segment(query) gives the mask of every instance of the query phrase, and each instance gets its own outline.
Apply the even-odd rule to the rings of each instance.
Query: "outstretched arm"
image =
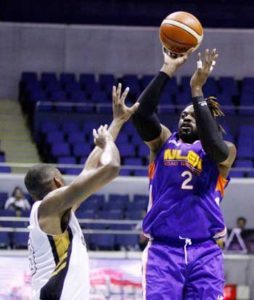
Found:
[[[122,86],[120,82],[117,87],[113,85],[112,92],[112,101],[113,119],[110,125],[108,130],[112,137],[114,142],[116,140],[121,129],[124,123],[127,122],[137,109],[139,105],[139,103],[135,103],[133,106],[129,107],[125,106],[125,101],[129,91],[129,88],[126,88],[122,94]],[[89,156],[86,162],[85,167],[86,170],[96,167],[98,164],[102,149],[96,146]]]
[[[236,154],[236,150],[234,145],[230,143],[224,141],[222,135],[214,118],[204,98],[202,88],[215,65],[218,55],[216,49],[209,51],[208,48],[205,52],[203,60],[200,53],[198,55],[197,68],[191,79],[190,83],[191,87],[192,97],[198,133],[200,139],[203,147],[206,153],[215,161],[220,165],[225,167],[230,168],[235,158]],[[225,173],[223,171],[223,176]]]
[[[133,122],[140,136],[146,143],[149,147],[152,152],[156,153],[172,133],[166,127],[161,125],[158,117],[156,111],[163,89],[170,77],[172,77],[177,69],[185,62],[189,54],[189,53],[180,57],[174,58],[171,57],[169,52],[163,47],[164,63],[160,71],[154,78],[139,97],[138,101],[140,105],[137,111],[133,117]]]

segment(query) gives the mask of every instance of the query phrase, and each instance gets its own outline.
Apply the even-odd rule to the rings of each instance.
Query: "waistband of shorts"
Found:
[[[175,238],[155,238],[150,240],[152,244],[158,244],[171,246],[176,247],[183,247],[186,245],[186,241],[187,239],[192,242],[187,244],[189,245],[188,246],[201,244],[209,242],[214,243],[212,244],[216,243],[214,239],[213,238],[199,239],[184,238],[180,239]]]

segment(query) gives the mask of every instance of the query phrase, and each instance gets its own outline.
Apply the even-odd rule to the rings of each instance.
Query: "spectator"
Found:
[[[21,212],[26,210],[30,210],[31,207],[28,200],[26,199],[23,191],[22,188],[17,186],[18,187],[15,187],[12,193],[12,196],[7,199],[5,204],[4,208],[10,210],[15,210],[17,215],[20,215]]]
[[[245,233],[245,229],[247,222],[246,218],[242,217],[238,217],[236,221],[236,227],[232,229],[232,230],[229,236],[226,240],[225,245],[225,250],[236,250],[241,251],[245,253],[247,253],[247,249],[246,244],[244,240]]]

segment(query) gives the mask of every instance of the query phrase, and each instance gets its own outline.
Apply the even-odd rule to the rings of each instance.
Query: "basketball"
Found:
[[[169,15],[162,21],[159,32],[161,42],[163,46],[172,52],[178,54],[183,54],[187,52],[191,48],[198,48],[203,38],[203,28],[200,22],[196,17],[189,13],[180,11]]]

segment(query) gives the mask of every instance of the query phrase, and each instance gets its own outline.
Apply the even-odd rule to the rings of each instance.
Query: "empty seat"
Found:
[[[137,157],[135,158],[125,158],[123,163],[124,165],[137,166],[141,166],[142,164],[142,158],[137,158]]]
[[[120,154],[123,157],[132,157],[136,156],[136,154],[135,145],[125,144],[118,146]]]
[[[10,234],[6,232],[0,232],[0,249],[6,249],[10,247]]]
[[[15,249],[27,249],[28,240],[29,236],[29,233],[27,232],[14,232],[13,237],[13,245]]]
[[[41,123],[39,127],[41,132],[44,133],[46,133],[50,131],[57,131],[59,129],[59,125],[55,122],[51,121],[43,121],[45,122]]]
[[[64,133],[61,131],[51,131],[46,134],[46,138],[45,139],[48,144],[51,144],[55,142],[64,142]]]
[[[112,234],[93,234],[95,235],[91,236],[90,241],[94,248],[100,250],[114,250],[115,244],[115,236]]]
[[[78,123],[76,122],[70,121],[68,122],[64,122],[61,127],[64,133],[65,133],[69,134],[74,132],[78,132],[80,127]]]
[[[72,156],[62,156],[57,158],[57,163],[60,164],[76,164],[76,158]]]
[[[54,157],[63,156],[70,156],[71,153],[69,144],[64,142],[60,142],[62,143],[53,143],[51,146],[51,153]]]
[[[83,143],[83,144],[78,143],[74,143],[73,146],[73,152],[74,156],[79,157],[86,157],[90,154],[91,150],[91,148],[90,144]]]
[[[80,131],[76,131],[78,132],[69,132],[67,136],[67,141],[72,144],[79,143],[84,143],[85,141],[85,136],[84,132]]]

